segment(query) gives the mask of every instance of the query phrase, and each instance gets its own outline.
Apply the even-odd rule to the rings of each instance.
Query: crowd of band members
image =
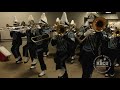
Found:
[[[115,73],[114,66],[115,66],[114,63],[116,59],[118,65],[119,63],[120,41],[120,37],[116,35],[113,35],[114,32],[110,27],[106,26],[105,30],[103,30],[100,32],[93,33],[96,31],[90,26],[92,26],[92,22],[90,22],[88,23],[90,24],[81,26],[79,30],[76,33],[76,27],[73,25],[69,25],[65,23],[64,25],[59,25],[59,31],[55,30],[55,28],[52,28],[47,24],[45,22],[37,24],[32,20],[30,20],[26,28],[26,31],[19,32],[13,31],[10,32],[10,36],[12,37],[12,44],[11,51],[13,54],[16,60],[16,64],[18,64],[22,63],[23,60],[22,57],[23,56],[25,57],[24,63],[27,63],[31,58],[31,65],[30,69],[34,69],[36,66],[38,60],[42,71],[38,76],[40,76],[40,77],[46,74],[47,67],[44,61],[44,58],[42,57],[49,55],[50,52],[48,46],[50,44],[56,47],[56,52],[54,57],[54,61],[56,65],[56,69],[59,74],[58,73],[58,78],[68,78],[68,76],[67,69],[65,64],[67,60],[70,60],[71,63],[73,63],[75,58],[74,58],[77,45],[78,47],[79,45],[79,50],[80,52],[79,57],[79,61],[82,66],[82,78],[91,78],[94,69],[93,64],[94,59],[99,55],[99,47],[101,51],[101,54],[105,55],[109,57],[111,61],[111,67],[109,71],[105,73],[105,76],[108,77],[113,77]],[[42,36],[49,37],[49,38],[36,43],[31,40],[32,37],[36,37],[37,36]],[[20,53],[19,49],[22,44],[22,37],[26,37],[25,36],[27,37],[27,41],[25,46],[23,46],[23,55],[22,55]],[[15,27],[18,27],[20,23],[16,22],[12,25]],[[20,24],[23,26],[25,26],[25,24]],[[36,40],[38,39],[40,38],[36,38]],[[17,28],[13,28],[16,29],[17,31]]]

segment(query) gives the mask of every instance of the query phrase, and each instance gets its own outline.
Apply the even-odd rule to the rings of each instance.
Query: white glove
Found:
[[[41,29],[41,27],[39,26],[36,28]]]
[[[41,28],[38,24],[37,27],[38,29],[42,29]]]
[[[81,36],[77,33],[74,33],[74,37],[77,38],[75,37],[79,37]]]
[[[51,39],[55,39],[58,34],[57,32],[53,32],[53,38]]]
[[[105,37],[107,37],[107,35],[102,35]]]
[[[21,29],[20,31],[21,33],[25,33],[27,31],[25,29]]]
[[[76,34],[79,36],[83,35],[83,32],[80,32]]]
[[[29,28],[31,27],[26,27],[27,30],[31,29]]]
[[[10,29],[15,29],[17,27],[13,27]]]
[[[77,33],[74,33],[74,36],[77,37]]]
[[[84,36],[94,35],[92,34],[94,34],[94,30],[92,29],[87,30],[84,34]]]
[[[55,36],[59,34],[57,32],[53,32],[53,36]]]
[[[110,39],[116,37],[113,35],[108,38]]]

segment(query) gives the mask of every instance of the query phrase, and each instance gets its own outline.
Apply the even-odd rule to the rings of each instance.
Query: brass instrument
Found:
[[[49,36],[48,34],[45,34],[43,35],[36,36],[31,38],[32,41],[37,44],[42,43],[40,42],[51,38]]]
[[[6,29],[10,31],[21,32],[26,31],[27,30],[27,26],[20,26],[16,27],[7,27]]]
[[[53,29],[54,31],[59,32],[61,25],[59,23],[55,23],[57,24],[54,24]]]
[[[50,35],[46,34],[42,34],[44,35],[40,35],[32,37],[31,39],[34,43],[39,44],[43,41],[46,40],[50,39],[51,38]],[[37,29],[38,31],[38,27],[36,26],[37,25],[33,26],[33,31],[35,31],[35,33]]]
[[[118,29],[112,32],[112,36],[116,37],[120,37],[120,30]]]
[[[108,21],[104,18],[102,17],[98,17],[94,19],[92,24],[92,28],[97,32],[101,32],[100,31],[105,29],[107,22]]]
[[[83,28],[85,29],[89,28],[87,29],[92,29],[96,32],[93,33],[98,32],[100,32],[105,29],[107,24],[107,20],[105,18],[101,17],[96,17],[98,18],[95,18],[91,24],[91,26]]]
[[[83,29],[87,29],[88,28],[89,29],[90,28],[96,31],[93,33],[100,32],[106,28],[107,20],[105,18],[101,17],[96,17],[98,18],[95,18],[91,24],[92,24],[92,27],[88,26],[90,27],[86,27]],[[79,32],[77,32],[76,35],[77,40],[81,43],[85,40],[88,36],[81,40],[80,39],[81,35],[80,37]]]
[[[57,29],[53,31],[51,37],[54,38],[57,36],[64,36],[66,32],[68,32],[66,27],[63,26],[65,25],[59,24],[56,25],[56,23],[54,28]]]

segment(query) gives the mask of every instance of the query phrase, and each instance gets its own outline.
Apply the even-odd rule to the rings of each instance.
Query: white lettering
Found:
[[[103,61],[101,58],[99,62],[98,60],[96,63],[96,65],[101,66],[108,66],[109,64],[109,62],[107,61]]]

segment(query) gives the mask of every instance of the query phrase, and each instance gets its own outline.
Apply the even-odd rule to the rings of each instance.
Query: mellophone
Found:
[[[45,40],[50,39],[50,36],[48,34],[45,34],[37,36],[31,38],[32,41],[37,44],[38,43]]]

